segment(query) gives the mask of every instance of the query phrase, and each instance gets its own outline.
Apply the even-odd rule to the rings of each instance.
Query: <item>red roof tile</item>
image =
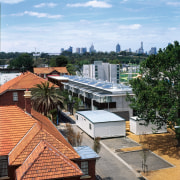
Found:
[[[22,138],[19,142],[12,150],[9,154],[9,165],[13,165],[15,164],[14,161],[16,161],[16,160],[22,153],[22,152],[28,145],[32,140],[34,137],[41,129],[40,125],[37,123],[35,123],[28,133]],[[16,163],[17,165],[22,164],[23,162],[23,160],[24,160],[28,157],[26,155],[25,159],[22,160],[22,161],[18,161],[18,163]],[[30,151],[29,154],[31,153]]]
[[[69,144],[58,130],[52,123],[49,119],[38,112],[32,109],[31,112],[32,116],[36,119],[42,124],[42,128],[44,128],[46,130],[51,134],[57,139],[64,144],[73,151],[76,152],[73,147]]]
[[[43,140],[45,140],[54,147],[62,153],[68,158],[71,159],[80,158],[80,157],[77,153],[73,151],[60,141],[56,139],[53,135],[49,134],[46,130],[42,129],[30,140],[25,137],[26,138],[21,141],[25,141],[28,142],[24,148],[21,145],[23,144],[21,143],[10,153],[9,158],[9,164],[12,165],[18,165],[22,164],[25,160],[31,153],[36,146],[40,142]],[[34,131],[32,128],[33,133],[29,132],[29,133],[31,137],[34,132]],[[15,152],[22,150],[21,151],[19,154]]]
[[[62,135],[56,128],[49,119],[37,112],[32,109],[32,115],[26,114],[23,110],[16,106],[0,106],[0,156],[5,155],[9,155],[9,165],[20,165],[16,172],[17,174],[17,179],[30,179],[34,178],[39,179],[51,179],[69,177],[74,176],[78,176],[83,175],[81,171],[76,164],[75,164],[69,159],[75,159],[80,157],[70,144],[66,141]]]
[[[7,82],[1,86],[0,87],[0,94],[1,94],[8,90],[21,90],[30,89],[34,87],[34,85],[39,84],[42,82],[44,82],[48,81],[30,72],[26,72],[24,73],[23,73],[19,76]],[[50,82],[50,86],[54,85],[56,87],[58,87],[58,86],[53,84],[53,83]]]
[[[69,74],[66,67],[42,67],[38,68],[34,68],[34,73],[35,73],[39,75],[40,74],[48,74],[54,71],[56,71],[60,73]]]
[[[35,122],[38,122],[36,120],[24,112],[23,110],[16,106],[0,106],[0,156],[3,155],[8,155],[8,154],[16,145],[22,138],[31,128]]]
[[[59,151],[45,141],[41,141],[35,148],[22,165],[16,170],[16,174],[17,180],[30,179],[48,179],[63,178],[75,176],[79,176],[83,175],[82,171],[79,168],[75,163],[71,161]]]

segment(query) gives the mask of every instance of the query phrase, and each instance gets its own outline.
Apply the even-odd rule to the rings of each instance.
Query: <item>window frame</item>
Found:
[[[13,92],[13,101],[16,102],[18,101],[18,92]]]
[[[89,165],[88,161],[81,161],[81,169],[84,174],[85,175],[89,175]]]
[[[8,176],[8,157],[6,156],[0,156],[0,178]]]

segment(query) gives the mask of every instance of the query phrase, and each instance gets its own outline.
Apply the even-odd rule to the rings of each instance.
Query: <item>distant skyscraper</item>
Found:
[[[149,50],[149,55],[155,54],[156,55],[157,54],[156,47],[152,47],[150,51]]]
[[[64,48],[61,48],[61,53],[65,52],[64,51]]]
[[[67,50],[67,51],[72,53],[73,52],[73,48],[70,46]]]
[[[89,49],[89,52],[92,53],[92,52],[96,52],[94,48],[94,47],[93,43]]]
[[[120,46],[118,43],[116,46],[116,53],[119,53],[121,51]]]
[[[128,52],[132,52],[131,49],[132,48],[129,48],[124,51]]]
[[[80,54],[80,48],[76,48],[76,53],[79,54]]]
[[[80,53],[83,54],[87,52],[87,48],[85,47],[80,49]]]
[[[143,46],[143,42],[141,42],[141,46],[136,52],[139,54],[143,54],[144,52]]]

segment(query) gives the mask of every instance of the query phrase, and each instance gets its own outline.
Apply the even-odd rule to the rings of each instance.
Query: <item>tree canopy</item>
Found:
[[[21,54],[16,58],[10,61],[10,68],[13,68],[18,69],[23,72],[27,70],[32,71],[33,69],[33,59],[31,55],[26,53],[22,53],[24,54]]]
[[[50,63],[51,67],[65,67],[67,65],[68,61],[68,60],[66,56],[60,55],[61,56],[57,56],[56,58],[51,59]]]
[[[58,105],[63,106],[63,102],[64,98],[61,96],[60,95],[60,90],[55,88],[54,86],[50,86],[48,81],[46,82],[41,82],[41,84],[36,84],[32,90],[32,104],[34,109],[41,113],[43,113],[47,116],[48,113],[52,110],[58,107]]]
[[[130,81],[135,96],[129,96],[130,104],[135,111],[139,118],[141,118],[145,120],[147,124],[151,122],[155,124],[160,128],[164,123],[168,124],[170,128],[172,128],[180,126],[180,47],[179,43],[175,40],[174,44],[169,44],[166,48],[162,50],[160,49],[157,55],[153,55],[149,56],[146,60],[142,62],[140,68],[141,78],[134,79]],[[180,141],[180,129],[175,130],[179,143]]]

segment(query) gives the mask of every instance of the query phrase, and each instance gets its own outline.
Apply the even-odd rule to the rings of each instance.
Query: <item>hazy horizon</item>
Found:
[[[168,44],[180,39],[179,33],[180,31],[180,2],[171,0],[161,0],[157,1],[153,0],[78,0],[60,0],[62,1],[54,0],[47,1],[43,0],[0,0],[1,4],[1,51],[6,52],[38,52],[59,53],[61,48],[67,49],[71,45],[74,53],[76,48],[86,47],[88,51],[92,43],[97,51],[106,52],[114,51],[118,42],[121,46],[121,50],[125,50],[129,48],[134,52],[140,47],[142,41],[144,45],[144,50],[148,52],[153,47],[164,49]]]

